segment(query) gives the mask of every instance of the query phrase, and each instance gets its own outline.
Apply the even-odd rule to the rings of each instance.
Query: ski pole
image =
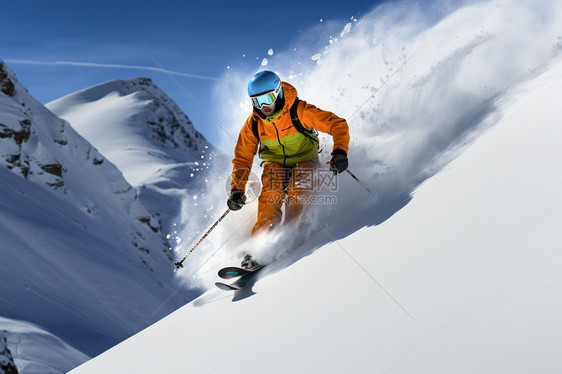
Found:
[[[183,263],[187,258],[195,249],[208,235],[227,215],[230,211],[230,209],[227,209],[222,215],[207,231],[191,249],[183,258],[180,262],[175,262],[176,269],[184,268],[183,267]]]
[[[356,181],[362,186],[372,195],[374,195],[374,193],[362,182],[348,169],[344,170]],[[327,164],[333,164],[333,162],[332,161],[328,161]],[[334,175],[337,175],[337,171],[334,170]]]
[[[374,193],[363,183],[348,169],[346,169],[347,173],[362,186],[372,195],[374,195]]]

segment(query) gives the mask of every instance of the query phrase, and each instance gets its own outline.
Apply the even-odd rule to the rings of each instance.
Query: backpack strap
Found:
[[[294,103],[290,109],[290,116],[294,127],[301,133],[310,139],[317,143],[318,143],[317,132],[313,129],[308,131],[303,125],[298,117],[297,112],[298,102],[299,104],[300,100],[297,96]]]
[[[297,114],[297,109],[300,99],[297,97],[294,102],[290,109],[290,115],[293,126],[297,129],[297,131],[301,133],[312,140],[318,143],[317,135],[315,138],[314,134],[316,134],[315,130],[307,130],[301,122]],[[258,128],[258,123],[257,119],[253,115],[251,124],[252,128],[252,131],[255,137],[260,141],[259,133]]]
[[[252,117],[252,122],[251,127],[252,125],[252,131],[255,137],[260,141],[260,139],[258,129],[258,122],[256,118],[254,117]]]
[[[290,109],[290,116],[294,127],[301,133],[305,133],[306,130],[300,121],[297,114],[297,110],[298,104],[301,100],[297,97],[294,102]]]

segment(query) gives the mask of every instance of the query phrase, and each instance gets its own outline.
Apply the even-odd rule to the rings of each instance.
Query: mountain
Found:
[[[66,96],[45,105],[56,115],[66,120],[85,138],[122,171],[127,181],[136,187],[149,181],[166,166],[187,163],[191,165],[201,161],[201,156],[211,152],[210,145],[200,133],[196,131],[189,119],[173,101],[148,78],[110,81]]]
[[[494,110],[481,120],[495,123],[444,169],[417,187],[410,202],[381,224],[356,231],[353,226],[370,219],[355,212],[353,224],[333,224],[309,237],[307,242],[270,266],[252,290],[234,295],[212,288],[201,297],[71,372],[75,374],[132,372],[139,373],[167,372],[298,373],[500,373],[558,373],[561,365],[559,349],[562,338],[562,293],[561,270],[562,178],[559,163],[562,158],[559,96],[562,85],[562,59],[557,57],[543,74],[512,89],[495,102]],[[363,197],[362,203],[373,209],[367,193],[354,183],[345,189]],[[284,240],[277,250],[291,240]]]
[[[54,113],[69,122],[71,126],[121,171],[128,182],[136,188],[142,203],[150,209],[161,214],[165,228],[180,214],[181,203],[190,189],[194,189],[201,176],[200,171],[207,171],[213,163],[225,158],[194,128],[192,123],[176,104],[148,78],[110,81],[66,96],[45,105]]]
[[[6,318],[0,321],[0,330],[8,330],[8,335],[17,339],[18,333],[9,330],[15,320],[33,324],[41,330],[58,338],[76,353],[61,370],[67,370],[80,359],[97,354],[151,323],[192,298],[192,290],[174,288],[172,256],[162,231],[160,217],[143,205],[137,192],[117,167],[81,136],[65,121],[59,118],[34,99],[18,81],[12,71],[0,61],[0,228],[0,314]],[[49,362],[48,357],[18,356],[12,352],[16,360]]]

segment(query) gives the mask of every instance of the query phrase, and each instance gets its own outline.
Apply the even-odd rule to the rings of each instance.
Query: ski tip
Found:
[[[219,289],[227,291],[235,291],[239,290],[239,288],[234,286],[230,285],[220,282],[216,282],[215,284]]]

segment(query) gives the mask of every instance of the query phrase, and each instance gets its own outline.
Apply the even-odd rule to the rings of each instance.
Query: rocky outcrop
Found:
[[[7,339],[0,330],[0,374],[17,374],[18,372],[17,368],[15,364],[11,353],[8,347]]]
[[[15,85],[13,81],[9,79],[9,74],[8,76],[7,70],[4,66],[4,62],[0,61],[0,92],[12,98],[15,92]]]

